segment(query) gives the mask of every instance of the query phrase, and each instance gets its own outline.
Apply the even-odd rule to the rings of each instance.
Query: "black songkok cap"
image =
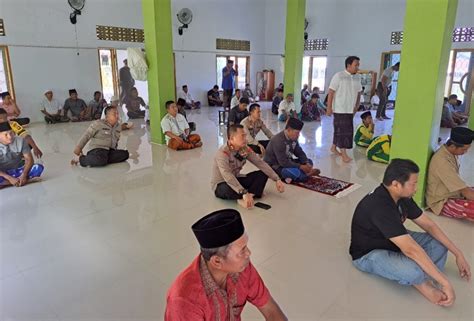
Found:
[[[209,214],[202,218],[192,225],[192,229],[201,247],[206,249],[222,247],[230,244],[241,237],[244,233],[245,229],[239,212],[233,209],[223,209]]]
[[[467,145],[471,144],[474,138],[474,132],[468,128],[462,127],[456,127],[451,130],[451,132],[450,139],[456,143],[460,144]]]
[[[367,112],[362,113],[360,116],[362,120],[363,120],[368,117],[371,116],[372,116],[370,111],[365,111]]]
[[[3,132],[11,130],[11,127],[8,121],[6,122],[4,122],[0,123],[0,132]]]
[[[293,117],[292,117],[288,120],[286,128],[290,128],[296,130],[301,130],[303,127],[304,123],[298,119]]]
[[[11,94],[7,91],[3,92],[0,94],[0,95],[3,100],[5,97],[10,95]]]

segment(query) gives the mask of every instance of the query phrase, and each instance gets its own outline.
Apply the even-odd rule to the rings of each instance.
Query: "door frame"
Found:
[[[222,57],[226,58],[228,61],[231,57],[235,57],[237,58],[242,57],[247,58],[246,65],[246,83],[250,83],[250,55],[246,55],[230,54],[216,54],[216,58],[215,62],[217,63],[217,58]],[[235,60],[234,62],[234,67],[237,62]],[[216,76],[219,71],[216,70]],[[236,84],[238,85],[238,83],[236,80]],[[216,83],[217,81],[217,76],[216,78]],[[222,86],[220,85],[218,84],[218,86]]]
[[[465,48],[467,49],[453,49],[451,50],[452,54],[452,61],[450,61],[451,66],[450,67],[451,71],[452,71],[451,75],[447,75],[449,76],[449,84],[448,95],[451,93],[452,89],[454,74],[454,70],[456,61],[456,57],[458,52],[471,52],[473,56],[474,54],[474,49],[470,48]],[[474,67],[471,71],[470,83],[468,84],[468,88],[466,88],[466,92],[465,94],[464,101],[466,105],[466,111],[465,109],[466,114],[470,115],[472,96],[473,96],[474,84]],[[461,85],[461,80],[460,83],[460,88],[462,88]]]
[[[7,86],[6,91],[8,91],[13,99],[16,99],[13,78],[13,74],[11,66],[10,55],[8,46],[4,45],[0,45],[0,49],[3,51],[4,57],[4,62],[2,60],[2,63],[4,63],[4,67],[6,69],[7,77],[6,82],[7,80]]]
[[[118,81],[118,74],[117,55],[116,48],[106,47],[98,47],[97,49],[99,68],[99,72],[101,88],[102,94],[103,92],[103,87],[101,67],[101,63],[100,50],[110,50],[111,54],[112,77],[113,83],[114,93],[115,97],[120,95],[120,91]]]

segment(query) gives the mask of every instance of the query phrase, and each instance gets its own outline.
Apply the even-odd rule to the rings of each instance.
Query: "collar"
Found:
[[[375,190],[374,194],[376,194],[384,198],[387,198],[387,200],[390,200],[390,204],[393,204],[393,206],[398,207],[398,203],[401,199],[401,197],[397,203],[392,197],[386,186],[385,186],[382,182],[376,190]]]

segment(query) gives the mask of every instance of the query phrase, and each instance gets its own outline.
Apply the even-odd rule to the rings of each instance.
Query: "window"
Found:
[[[472,90],[469,89],[473,87],[472,81],[473,83],[474,63],[474,49],[457,49],[451,51],[450,58],[450,62],[448,68],[447,80],[445,90],[445,96],[448,96],[452,94],[456,94],[459,100],[463,101],[465,100],[469,105],[472,94]]]
[[[227,60],[234,60],[234,69],[237,69],[238,75],[235,80],[236,88],[245,89],[245,84],[250,82],[250,56],[216,56],[216,74],[217,84],[220,88],[222,85],[222,69],[226,66]]]
[[[8,47],[4,46],[0,46],[0,92],[9,91],[13,98],[15,97],[14,92],[11,69],[9,57]]]
[[[117,69],[116,54],[115,49],[98,49],[99,56],[100,76],[102,88],[103,97],[108,103],[112,97],[118,93],[117,80]]]
[[[310,90],[314,87],[319,87],[321,93],[324,93],[325,89],[325,81],[327,62],[327,56],[304,56],[303,59],[302,81],[302,85],[308,84]]]

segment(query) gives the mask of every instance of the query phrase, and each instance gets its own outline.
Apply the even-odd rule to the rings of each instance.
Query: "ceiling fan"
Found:
[[[68,2],[70,6],[74,11],[71,13],[69,17],[72,24],[76,24],[77,22],[77,15],[81,15],[81,10],[84,8],[85,4],[85,0],[68,0]]]

